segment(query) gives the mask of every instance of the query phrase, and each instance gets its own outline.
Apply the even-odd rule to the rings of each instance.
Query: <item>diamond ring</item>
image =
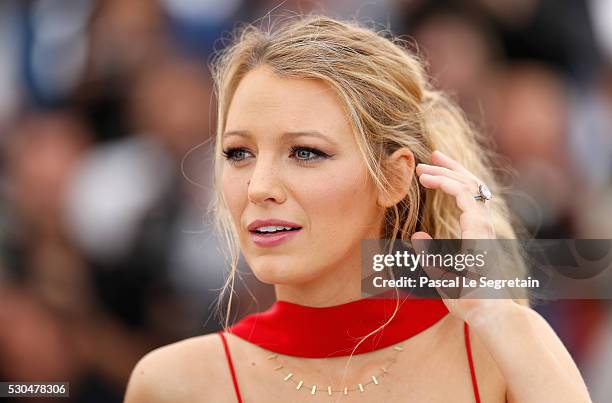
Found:
[[[484,202],[488,200],[492,199],[492,194],[488,187],[484,184],[480,184],[478,188],[478,190],[479,194],[474,196],[475,200]]]

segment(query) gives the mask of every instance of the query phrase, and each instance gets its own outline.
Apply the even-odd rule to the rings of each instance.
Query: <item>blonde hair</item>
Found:
[[[482,136],[471,126],[458,106],[444,93],[433,88],[425,72],[423,63],[409,48],[404,40],[377,32],[356,22],[342,21],[317,14],[287,19],[275,29],[264,30],[248,23],[239,28],[234,43],[214,56],[212,67],[218,104],[215,156],[215,180],[217,199],[213,207],[218,228],[227,242],[230,253],[230,269],[222,294],[229,288],[233,289],[240,248],[236,233],[219,185],[222,166],[221,137],[224,131],[228,109],[233,95],[242,78],[254,68],[264,65],[270,68],[280,77],[319,79],[331,86],[343,103],[370,176],[381,192],[388,192],[394,182],[390,172],[383,170],[384,157],[401,147],[410,148],[417,162],[429,163],[432,150],[440,150],[459,162],[485,183],[496,196],[489,202],[494,228],[498,238],[517,238],[503,194],[503,190],[492,169],[493,157]],[[435,238],[456,239],[461,237],[459,220],[460,212],[453,197],[443,193],[422,188],[415,174],[405,199],[386,211],[381,238],[408,241],[415,231],[426,231]],[[231,307],[231,293],[226,318],[226,327]],[[516,275],[522,267],[515,267]]]

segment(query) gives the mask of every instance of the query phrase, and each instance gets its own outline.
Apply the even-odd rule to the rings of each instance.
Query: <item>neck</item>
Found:
[[[310,281],[297,284],[279,284],[275,285],[276,300],[284,301],[311,307],[322,307],[339,305],[361,299],[361,271],[360,267],[359,256],[355,257],[351,256],[341,264],[326,269],[324,274]]]
[[[271,308],[263,312],[249,315],[231,327],[229,331],[258,346],[281,354],[307,358],[316,358],[337,357],[371,352],[400,342],[430,327],[449,312],[441,300],[410,298],[404,294],[396,297],[392,294],[387,298],[377,298],[373,299],[361,298],[347,303],[319,307],[302,305],[283,300],[276,301]]]

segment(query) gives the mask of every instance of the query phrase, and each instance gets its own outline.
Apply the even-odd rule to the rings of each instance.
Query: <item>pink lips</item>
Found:
[[[256,220],[249,224],[247,228],[249,230],[251,238],[256,245],[263,247],[269,247],[278,245],[294,237],[301,231],[301,227],[298,224],[282,220],[272,219],[268,219],[264,220]],[[257,228],[267,226],[280,226],[298,228],[290,231],[281,231],[274,233],[269,233],[265,234],[256,232]]]

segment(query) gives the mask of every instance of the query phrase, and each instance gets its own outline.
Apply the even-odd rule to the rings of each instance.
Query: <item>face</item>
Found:
[[[331,89],[323,82],[316,80],[278,77],[267,67],[259,67],[250,72],[241,80],[229,107],[224,134],[221,143],[224,155],[222,180],[223,192],[240,240],[242,250],[247,262],[259,280],[271,284],[296,284],[314,280],[333,271],[359,270],[360,240],[379,237],[384,211],[377,202],[377,192],[367,170],[341,103]]]

